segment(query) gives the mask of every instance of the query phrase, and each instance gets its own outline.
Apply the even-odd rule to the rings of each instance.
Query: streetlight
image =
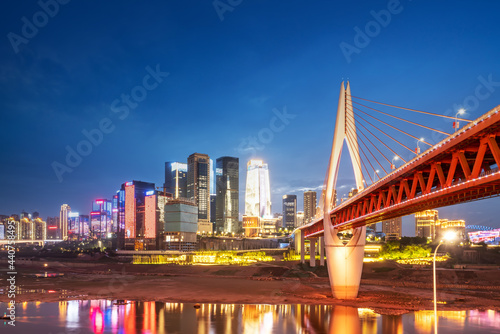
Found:
[[[448,231],[450,232],[445,233],[444,237],[440,241],[434,252],[433,263],[433,285],[434,307],[434,333],[437,334],[437,312],[436,281],[436,257],[437,251],[440,245],[445,241],[451,241],[456,238],[456,233],[452,231]]]
[[[400,158],[397,156],[396,156],[392,159],[391,164],[391,169],[394,170],[395,168],[394,160],[395,161],[396,161]]]
[[[377,175],[378,177],[379,170],[378,169],[374,171],[374,177],[373,180],[374,178],[374,182]]]
[[[418,140],[417,141],[417,146],[415,152],[416,150],[416,155],[419,155],[420,153],[420,151],[419,142],[424,141],[424,138],[423,137]]]
[[[466,110],[464,108],[460,108],[456,114],[455,117],[455,123],[454,121],[453,126],[455,130],[455,132],[457,131],[459,127],[459,123],[457,117],[458,119],[458,115],[460,115],[464,114]]]

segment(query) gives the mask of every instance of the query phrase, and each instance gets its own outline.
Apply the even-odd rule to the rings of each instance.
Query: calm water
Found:
[[[1,324],[1,333],[75,333],[121,333],[125,334],[140,333],[343,333],[433,333],[433,311],[421,311],[398,316],[379,315],[368,309],[359,309],[340,306],[276,305],[202,304],[199,309],[195,309],[193,304],[150,302],[129,302],[124,305],[116,305],[111,301],[104,300],[84,301],[75,301],[52,303],[29,302],[16,305],[16,327]],[[500,313],[493,311],[471,311],[447,311],[439,312],[439,333],[500,333]],[[8,305],[0,302],[0,311],[2,316]]]

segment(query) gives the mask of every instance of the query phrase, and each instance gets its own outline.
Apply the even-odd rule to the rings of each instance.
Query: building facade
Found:
[[[165,180],[164,187],[167,193],[171,193],[173,198],[187,198],[187,178],[188,166],[186,163],[176,162],[165,162]]]
[[[146,221],[146,197],[155,194],[155,184],[151,183],[134,180],[123,184],[119,192],[118,215],[118,224],[119,228],[118,235],[118,244],[120,248],[129,249],[143,250],[145,246],[144,244],[145,240],[146,229],[151,228],[151,220]],[[148,201],[148,209],[151,205],[151,198]]]
[[[71,211],[71,207],[67,204],[63,204],[61,207],[60,213],[59,224],[59,230],[60,236],[59,234],[60,239],[65,240],[67,239],[68,233],[68,215]]]
[[[430,240],[434,240],[436,235],[436,228],[438,220],[438,210],[426,210],[419,212],[415,213],[415,235],[419,237],[424,237]]]
[[[294,229],[297,225],[297,196],[295,195],[284,195],[283,198],[283,227],[289,230],[289,231]]]
[[[314,218],[316,214],[317,199],[317,195],[316,191],[309,190],[304,192],[304,223],[306,224],[312,221]]]
[[[162,234],[160,238],[161,245],[161,249],[172,250],[190,251],[195,249],[197,239],[198,223],[198,207],[193,201],[185,199],[172,199],[165,204],[164,209],[165,215]]]
[[[402,236],[402,217],[398,217],[393,219],[382,221],[381,226],[382,224],[382,231],[385,235],[386,241],[391,240],[399,240]]]
[[[235,233],[239,232],[239,159],[235,157],[221,157],[216,160],[216,206],[216,232]]]
[[[188,158],[187,189],[187,197],[195,202],[198,207],[198,231],[201,233],[211,233],[213,228],[210,222],[210,159],[207,154],[193,153]]]
[[[90,214],[90,228],[89,235],[100,239],[107,238],[109,233],[110,235],[113,231],[113,203],[111,200],[103,199],[97,199],[92,202],[92,210]]]

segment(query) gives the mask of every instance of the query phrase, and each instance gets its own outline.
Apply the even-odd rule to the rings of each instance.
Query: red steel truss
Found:
[[[408,215],[419,211],[483,199],[500,194],[500,148],[500,106],[497,107],[453,134],[402,166],[333,209],[330,213],[333,225],[341,230],[362,226],[401,216]],[[323,218],[302,227],[306,237],[323,235]]]

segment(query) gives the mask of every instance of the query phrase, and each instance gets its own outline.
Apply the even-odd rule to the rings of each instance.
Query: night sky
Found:
[[[0,214],[40,211],[42,218],[59,215],[60,204],[67,203],[76,211],[89,214],[92,200],[99,197],[110,198],[126,180],[139,180],[164,184],[164,161],[186,161],[191,152],[207,153],[214,159],[225,155],[240,157],[240,213],[244,212],[245,163],[252,157],[262,158],[269,165],[272,191],[273,212],[282,212],[281,196],[296,193],[302,210],[302,190],[320,187],[324,180],[333,134],[340,82],[349,79],[353,95],[402,106],[453,116],[461,106],[467,109],[466,119],[475,119],[500,103],[500,30],[497,23],[500,4],[496,1],[300,1],[212,0],[198,1],[67,1],[43,0],[50,15],[44,14],[38,1],[9,1],[1,3],[0,22],[2,41],[0,45]],[[452,219],[464,218],[467,223],[499,227],[498,198],[440,209],[440,217]],[[337,187],[341,197],[356,183],[345,154]],[[408,236],[414,233],[413,217],[405,217],[404,231]],[[438,119],[432,125],[452,133],[451,122]],[[67,151],[78,149],[86,155],[66,162]],[[276,127],[272,126],[273,118],[284,113],[289,115]],[[94,140],[90,147],[80,143],[87,139],[85,133]],[[356,35],[368,28],[365,40]],[[480,96],[476,94],[478,85],[483,85]]]

